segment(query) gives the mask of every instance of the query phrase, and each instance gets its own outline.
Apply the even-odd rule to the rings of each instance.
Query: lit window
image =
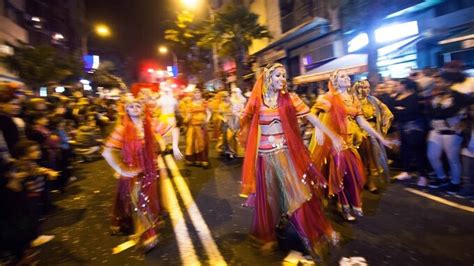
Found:
[[[40,87],[39,92],[39,96],[42,97],[46,97],[47,95],[47,87]]]
[[[396,40],[415,35],[419,33],[417,21],[412,21],[404,23],[385,26],[379,28],[375,30],[375,38],[378,43],[388,42]]]
[[[14,51],[13,47],[10,46],[5,44],[1,44],[0,47],[0,54],[9,55],[13,55],[14,53]]]

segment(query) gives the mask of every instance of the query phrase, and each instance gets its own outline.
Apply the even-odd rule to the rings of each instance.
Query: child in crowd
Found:
[[[26,199],[30,216],[36,232],[37,238],[30,243],[32,247],[38,246],[50,241],[55,236],[47,235],[39,235],[39,221],[48,202],[45,186],[47,180],[55,180],[59,173],[51,169],[39,166],[37,162],[41,157],[41,150],[39,145],[37,142],[29,140],[21,140],[16,147],[16,152],[19,158],[15,163],[15,167],[18,172],[22,174],[23,179],[15,179],[10,181],[10,187],[22,188],[26,194]],[[22,186],[18,186],[20,181]]]

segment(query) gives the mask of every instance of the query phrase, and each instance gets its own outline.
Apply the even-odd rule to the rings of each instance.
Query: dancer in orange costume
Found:
[[[297,117],[305,117],[315,126],[324,131],[332,140],[335,145],[336,150],[341,147],[341,141],[321,124],[315,115],[310,114],[310,110],[297,95],[288,93],[286,87],[286,71],[283,65],[277,63],[268,68],[258,79],[255,84],[250,98],[243,113],[241,121],[241,143],[246,144],[246,149],[242,174],[241,195],[248,197],[246,205],[254,208],[254,212],[251,230],[251,235],[263,244],[262,249],[270,249],[276,244],[276,227],[288,224],[293,226],[310,254],[318,256],[320,246],[327,240],[336,240],[337,236],[324,214],[318,197],[321,188],[326,185],[326,181],[319,173],[312,163],[310,155],[301,138],[297,121]]]
[[[354,137],[360,134],[360,126],[386,146],[388,146],[392,143],[386,140],[364,119],[359,101],[355,95],[348,93],[351,83],[349,76],[343,71],[337,70],[330,76],[329,87],[329,92],[319,97],[313,108],[313,112],[318,113],[322,123],[341,137],[344,141],[342,151],[338,152],[333,149],[330,141],[324,141],[323,135],[321,131],[316,130],[310,148],[313,154],[313,158],[316,164],[318,169],[322,169],[323,174],[328,177],[328,192],[329,196],[337,195],[339,202],[338,207],[340,208],[343,218],[349,221],[354,221],[356,216],[363,216],[362,205],[361,192],[366,180],[363,165],[356,146],[354,144]]]
[[[133,233],[132,238],[144,251],[148,251],[158,243],[158,226],[160,207],[158,193],[158,172],[156,168],[156,158],[160,151],[159,146],[156,142],[156,134],[164,135],[167,131],[173,131],[173,152],[176,159],[181,159],[182,155],[178,147],[179,130],[166,124],[158,123],[151,118],[151,111],[144,107],[142,103],[131,96],[124,98],[124,114],[120,124],[117,124],[114,130],[106,142],[103,155],[111,167],[120,175],[117,190],[113,212],[112,228],[113,233]]]

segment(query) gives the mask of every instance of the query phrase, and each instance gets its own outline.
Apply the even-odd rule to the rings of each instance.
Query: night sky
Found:
[[[138,59],[156,56],[156,46],[163,42],[164,30],[172,23],[177,9],[176,5],[177,0],[85,0],[86,8],[86,18],[89,24],[92,25],[98,22],[102,22],[110,26],[112,33],[112,38],[106,39],[101,39],[91,35],[89,42],[90,49],[102,53],[117,52],[122,55],[135,57]]]

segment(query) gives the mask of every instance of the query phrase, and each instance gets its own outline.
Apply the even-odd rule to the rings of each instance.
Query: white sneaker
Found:
[[[34,240],[30,243],[30,246],[33,247],[37,247],[46,243],[50,241],[56,237],[53,235],[40,235]]]
[[[395,176],[394,179],[401,180],[406,180],[411,179],[411,175],[406,172],[401,172],[401,173]]]
[[[417,184],[417,186],[422,187],[426,187],[428,185],[428,181],[426,177],[422,176],[421,175],[418,179]]]

